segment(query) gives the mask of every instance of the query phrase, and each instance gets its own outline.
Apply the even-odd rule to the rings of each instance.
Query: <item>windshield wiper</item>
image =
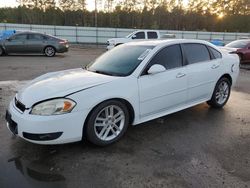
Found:
[[[86,69],[89,71],[100,74],[108,75],[113,76],[113,74],[103,71],[97,70],[92,70]]]

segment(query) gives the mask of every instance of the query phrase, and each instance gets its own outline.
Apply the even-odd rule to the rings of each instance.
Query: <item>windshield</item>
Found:
[[[136,33],[134,32],[130,33],[130,34],[125,37],[127,38],[132,38],[130,37]]]
[[[234,41],[226,45],[226,47],[237,48],[245,48],[246,47],[249,42],[250,44],[250,41],[238,40],[239,41]]]
[[[103,74],[115,76],[126,76],[130,75],[147,55],[154,46],[138,46],[126,45],[123,45],[116,47],[110,51],[107,52],[102,55],[93,62],[89,64],[86,68],[89,72],[90,71]]]

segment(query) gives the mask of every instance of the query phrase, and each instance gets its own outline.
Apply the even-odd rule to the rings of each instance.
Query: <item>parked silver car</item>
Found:
[[[69,45],[67,40],[58,38],[53,36],[36,32],[32,32],[28,31],[30,32],[19,32],[11,36],[6,39],[0,40],[0,55],[14,53],[40,53],[44,54],[49,57],[53,56],[57,53],[63,53],[68,51]]]

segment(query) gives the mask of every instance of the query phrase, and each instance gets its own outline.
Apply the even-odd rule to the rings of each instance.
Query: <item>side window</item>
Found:
[[[45,35],[43,35],[43,39],[45,40],[49,40],[51,38],[49,36]]]
[[[135,37],[132,38],[135,39],[145,39],[145,32],[139,32],[134,35]]]
[[[42,35],[38,34],[29,34],[29,35],[28,39],[31,40],[43,40],[44,39]]]
[[[157,39],[158,37],[157,33],[155,32],[147,32],[148,38],[149,39]]]
[[[184,49],[186,58],[187,58],[188,62],[188,64],[192,64],[202,62],[207,61],[211,59],[210,56],[209,52],[206,46],[202,44],[183,44]]]
[[[13,35],[15,36],[11,37],[11,40],[15,41],[19,41],[26,40],[27,36],[26,34],[21,34],[17,35]]]
[[[179,67],[183,66],[182,65],[182,54],[181,50],[180,45],[171,45],[173,46],[169,46],[161,50],[154,56],[149,65],[150,66],[152,66],[154,64],[159,64],[163,65],[166,69],[171,69]]]
[[[214,59],[218,59],[222,58],[222,56],[220,52],[213,48],[209,46],[208,47],[209,49],[214,58]]]

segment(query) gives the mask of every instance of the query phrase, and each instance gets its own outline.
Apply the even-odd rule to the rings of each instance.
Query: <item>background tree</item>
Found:
[[[144,28],[178,30],[193,30],[224,31],[250,32],[250,0],[189,0],[188,5],[184,4],[184,0],[98,0],[98,27]],[[0,8],[0,22],[37,24],[64,25],[95,26],[95,12],[86,9],[86,0],[17,0],[19,7],[13,8]]]

